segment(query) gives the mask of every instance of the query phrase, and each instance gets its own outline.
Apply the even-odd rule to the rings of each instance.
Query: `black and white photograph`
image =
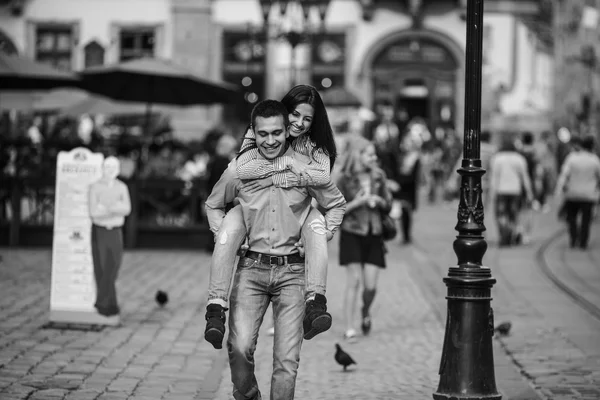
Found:
[[[0,400],[600,400],[600,0],[0,0]]]

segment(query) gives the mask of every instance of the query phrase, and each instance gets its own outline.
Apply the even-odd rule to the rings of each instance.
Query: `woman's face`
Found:
[[[368,147],[364,149],[360,156],[360,160],[362,165],[367,169],[371,169],[375,167],[377,164],[377,158],[376,151],[374,145],[369,145]]]
[[[297,137],[308,132],[312,124],[314,116],[314,108],[310,105],[306,103],[302,103],[297,105],[295,109],[289,114],[290,127],[289,132],[292,137]]]

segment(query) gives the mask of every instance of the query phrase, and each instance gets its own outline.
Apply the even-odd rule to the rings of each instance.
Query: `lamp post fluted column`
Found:
[[[481,98],[482,64],[483,13],[483,0],[467,0],[465,104],[463,160],[458,172],[461,176],[460,195],[457,217],[458,221],[455,228],[458,232],[453,248],[458,260],[457,266],[449,268],[448,276],[443,279],[447,287],[447,317],[443,349],[439,371],[440,379],[438,388],[432,397],[437,400],[488,399],[499,400],[502,396],[497,392],[495,380],[492,339],[494,329],[491,290],[496,280],[492,277],[490,269],[482,265],[482,260],[488,246],[483,235],[485,230],[481,178],[485,171],[481,165],[480,152]]]

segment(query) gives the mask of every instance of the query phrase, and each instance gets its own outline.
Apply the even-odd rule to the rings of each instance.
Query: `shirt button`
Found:
[[[275,231],[275,228],[272,228],[272,231]]]
[[[275,212],[275,209],[272,209],[272,212]]]

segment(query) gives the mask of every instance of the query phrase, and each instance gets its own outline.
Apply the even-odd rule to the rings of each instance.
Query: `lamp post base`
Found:
[[[470,395],[467,397],[465,397],[461,394],[446,394],[434,393],[432,397],[436,400],[493,400],[499,400],[503,397],[499,394],[495,395],[487,395],[483,396],[475,395],[476,396]]]
[[[432,396],[437,400],[470,400],[477,399],[500,400],[502,396],[497,392],[495,383],[492,340],[494,330],[493,311],[491,307],[491,288],[495,282],[489,269],[484,267],[477,268],[450,268],[448,275],[444,280],[448,288],[448,309],[442,357],[439,370],[440,378],[438,389]]]

